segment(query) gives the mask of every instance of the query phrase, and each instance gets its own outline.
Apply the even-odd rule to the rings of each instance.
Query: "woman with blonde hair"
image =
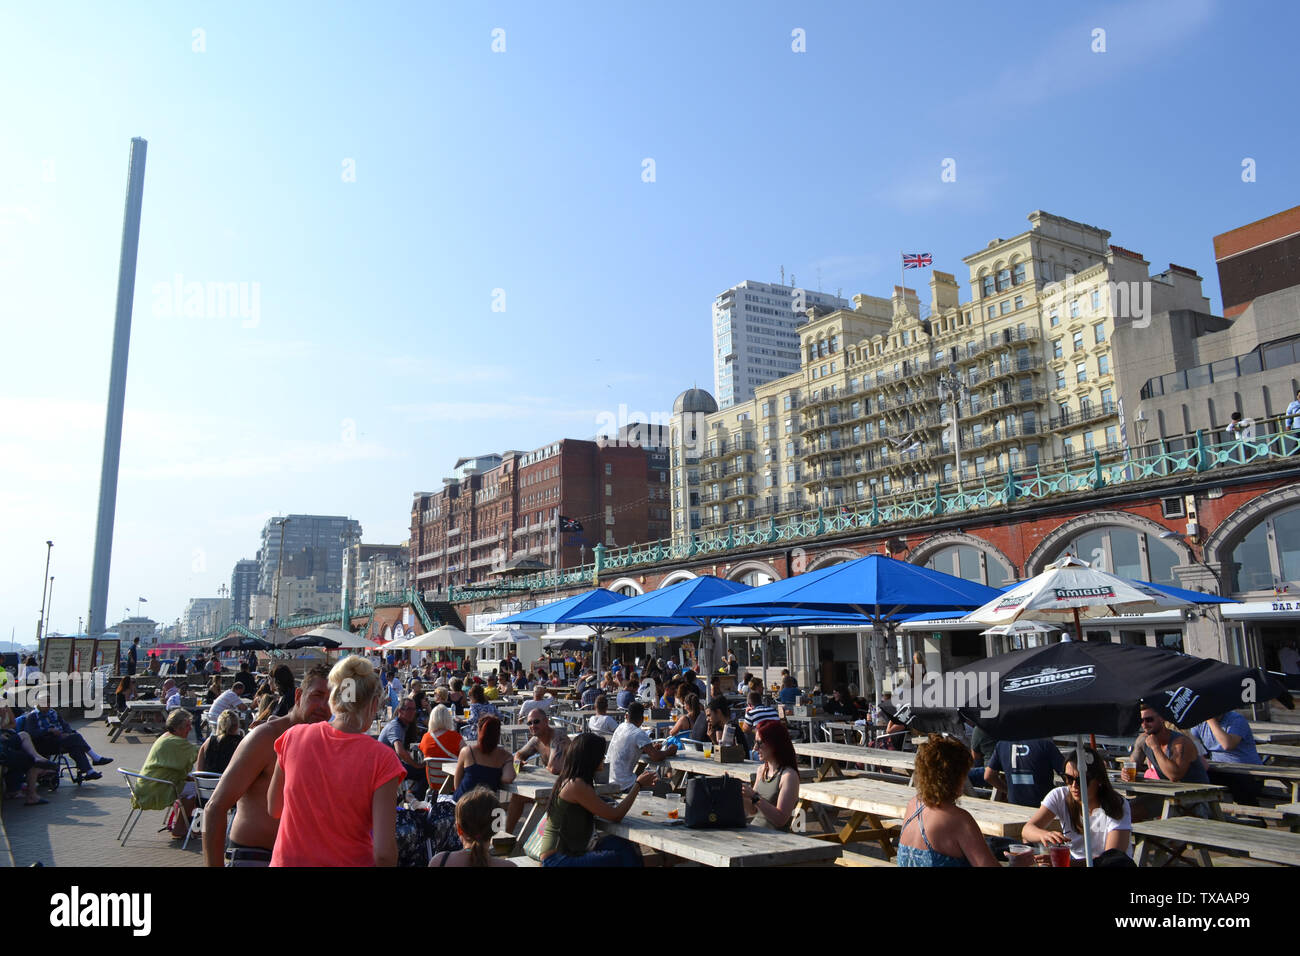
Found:
[[[431,713],[428,729],[420,743],[421,752],[427,759],[434,760],[457,761],[463,744],[463,737],[455,730],[453,716],[449,708],[440,702]],[[450,776],[435,763],[426,763],[426,772],[430,794],[437,795],[443,784]],[[438,688],[439,691],[445,692],[445,688]]]
[[[218,719],[217,730],[215,734],[208,737],[199,748],[194,767],[196,772],[223,773],[233,757],[235,750],[243,738],[238,711],[234,709],[224,710]]]
[[[459,850],[446,850],[430,859],[429,866],[474,867],[515,867],[514,863],[507,859],[492,857],[490,851],[494,816],[498,807],[496,795],[491,791],[479,788],[465,794],[456,802],[455,819],[455,828],[463,848]]]
[[[970,751],[965,743],[947,735],[932,734],[917,750],[914,778],[917,794],[909,804],[899,839],[897,863],[901,867],[989,867],[998,865],[974,819],[968,812],[957,807],[956,800],[961,796],[972,762]]]
[[[273,745],[279,759],[268,792],[269,815],[280,820],[272,856],[271,866],[393,866],[397,864],[396,797],[406,771],[394,752],[367,734],[381,703],[381,682],[373,665],[364,658],[353,654],[336,663],[329,674],[331,721],[291,726]]]

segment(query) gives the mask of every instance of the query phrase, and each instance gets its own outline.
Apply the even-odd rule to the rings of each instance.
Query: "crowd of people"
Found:
[[[784,717],[804,696],[793,676],[784,671],[777,689],[746,673],[730,697],[691,670],[649,660],[644,670],[615,660],[603,674],[582,666],[571,691],[588,713],[574,735],[553,723],[555,672],[525,670],[514,661],[483,677],[436,668],[402,670],[362,656],[347,656],[328,668],[313,665],[298,682],[283,663],[259,679],[253,658],[238,662],[233,682],[208,672],[207,709],[194,707],[183,674],[166,678],[157,694],[167,709],[166,730],[154,741],[133,783],[132,804],[139,809],[172,810],[168,824],[175,839],[186,837],[199,798],[194,775],[220,775],[204,811],[210,820],[235,812],[231,827],[203,826],[203,854],[209,866],[428,865],[442,867],[510,865],[491,852],[494,833],[514,833],[528,803],[517,794],[501,807],[496,793],[513,782],[520,767],[532,759],[556,777],[544,822],[527,849],[544,866],[639,866],[643,857],[634,843],[594,832],[597,820],[622,820],[640,791],[666,786],[658,772],[684,748],[740,747],[758,766],[738,774],[749,826],[789,831],[800,799],[799,767]],[[917,747],[911,799],[898,834],[899,866],[996,866],[1011,841],[986,838],[957,800],[973,786],[990,787],[998,799],[1034,809],[1020,840],[1067,847],[1072,861],[1083,864],[1089,846],[1098,865],[1131,865],[1133,824],[1160,811],[1141,796],[1126,800],[1112,782],[1105,751],[1087,746],[1082,759],[1049,740],[998,741],[974,727],[968,737],[935,734]],[[1139,733],[1126,762],[1133,774],[1153,779],[1223,784],[1239,804],[1257,804],[1262,780],[1216,770],[1216,764],[1262,764],[1247,719],[1232,711],[1181,731],[1149,707],[1141,707]],[[38,696],[36,708],[20,716],[0,706],[0,741],[6,796],[40,804],[39,781],[66,754],[81,781],[99,778],[96,766],[109,763]],[[826,713],[875,726],[876,747],[908,748],[913,737],[887,699],[873,707],[844,685],[822,702]],[[517,710],[528,740],[515,752],[502,741],[502,697],[528,690]],[[116,686],[113,703],[120,713],[140,690],[136,675],[127,673]],[[656,738],[644,727],[649,714],[663,732]]]

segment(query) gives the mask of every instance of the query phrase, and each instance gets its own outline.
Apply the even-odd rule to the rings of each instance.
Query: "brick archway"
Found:
[[[763,561],[755,560],[747,560],[732,568],[727,574],[727,580],[740,581],[748,574],[752,572],[758,572],[768,575],[773,582],[781,580],[782,576],[772,564]]]
[[[912,564],[923,565],[938,552],[946,548],[956,546],[965,546],[970,547],[985,555],[988,560],[994,561],[1004,570],[1009,581],[1016,581],[1019,577],[1017,568],[1001,550],[984,539],[961,532],[951,532],[932,536],[924,541],[909,553],[908,559]]]
[[[1300,504],[1300,484],[1294,484],[1272,490],[1252,499],[1224,518],[1207,538],[1204,546],[1205,560],[1210,564],[1230,562],[1233,550],[1247,534],[1272,513]]]
[[[1055,559],[1068,541],[1082,533],[1107,527],[1120,527],[1157,537],[1169,529],[1155,521],[1135,514],[1117,511],[1097,511],[1068,520],[1044,537],[1026,560],[1024,572],[1027,578],[1041,573],[1048,563]],[[1184,564],[1191,564],[1191,549],[1180,541],[1162,541],[1176,553]],[[1086,555],[1081,560],[1089,560]]]
[[[680,569],[669,574],[660,582],[659,587],[661,589],[680,582],[695,579],[698,575],[691,571],[683,569]]]
[[[625,577],[612,581],[604,586],[607,590],[622,593],[621,589],[625,587],[632,589],[636,595],[641,595],[645,593],[643,587],[634,579],[629,577]]]
[[[804,571],[811,571],[861,558],[863,554],[847,549],[837,548],[822,552],[807,561]],[[795,559],[796,567],[798,562],[798,555]]]

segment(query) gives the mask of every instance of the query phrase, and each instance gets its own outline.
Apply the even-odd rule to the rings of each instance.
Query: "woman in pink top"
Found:
[[[396,794],[406,772],[394,752],[366,734],[381,702],[380,678],[371,663],[355,654],[338,662],[329,672],[331,722],[294,725],[273,744],[279,759],[268,792],[269,813],[280,820],[271,861],[272,866],[396,866],[398,858],[396,839]]]

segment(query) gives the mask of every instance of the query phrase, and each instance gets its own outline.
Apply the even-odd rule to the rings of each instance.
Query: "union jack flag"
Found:
[[[903,254],[903,269],[918,268],[932,265],[933,259],[931,254],[927,253],[915,253],[911,254]]]

